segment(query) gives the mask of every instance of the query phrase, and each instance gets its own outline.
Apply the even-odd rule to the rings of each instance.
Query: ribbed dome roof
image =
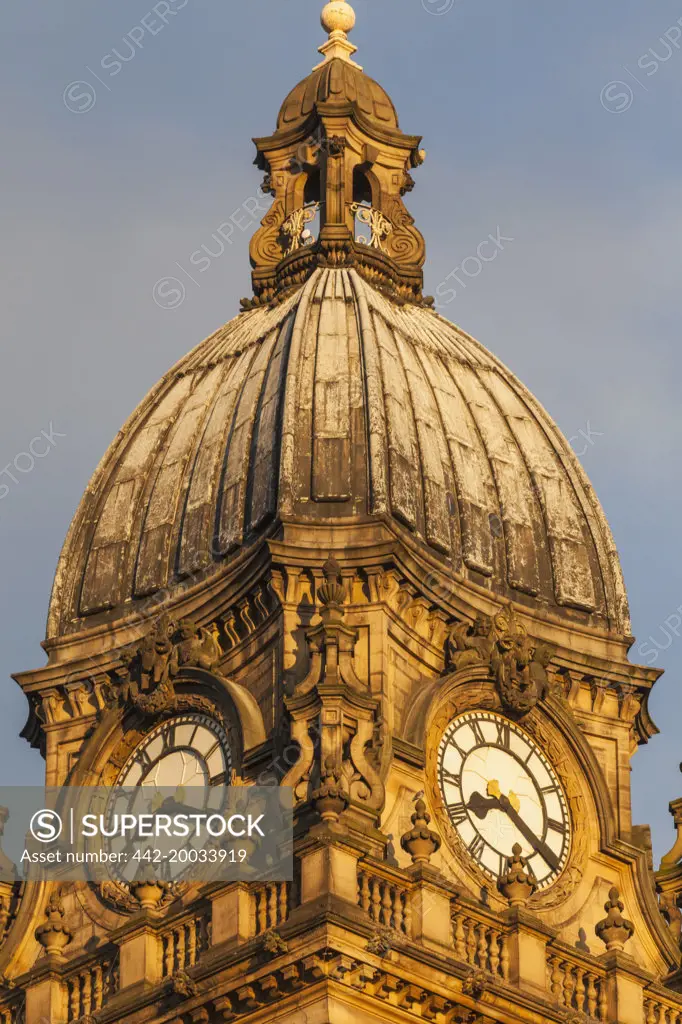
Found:
[[[541,406],[503,365],[475,341],[428,308],[395,305],[367,284],[355,270],[317,270],[302,288],[281,305],[240,314],[178,363],[150,393],[118,436],[91,481],[64,545],[53,592],[47,635],[58,636],[87,627],[103,615],[114,620],[129,614],[144,597],[175,586],[187,573],[215,573],[279,519],[321,524],[386,520],[457,573],[505,598],[534,600],[547,609],[579,608],[589,624],[628,634],[627,604],[618,558],[605,517],[573,451]]]
[[[383,88],[354,64],[335,57],[325,62],[297,85],[286,98],[279,113],[277,125],[278,129],[286,129],[298,125],[308,117],[318,103],[354,104],[359,112],[393,130],[399,127],[398,116],[390,98]]]

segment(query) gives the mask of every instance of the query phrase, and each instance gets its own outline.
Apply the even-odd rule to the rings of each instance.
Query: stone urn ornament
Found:
[[[35,937],[44,948],[47,954],[59,958],[63,958],[63,950],[71,942],[72,934],[64,921],[65,913],[59,892],[55,890],[49,898],[45,911],[46,921],[35,930]]]
[[[148,911],[152,911],[156,910],[170,887],[169,883],[152,879],[140,878],[130,883],[130,889],[135,899],[139,902],[142,909]]]
[[[623,917],[624,905],[620,897],[619,889],[614,886],[610,889],[608,899],[604,905],[607,914],[606,918],[596,924],[595,931],[597,936],[605,943],[607,951],[618,950],[623,950],[625,944],[634,934],[634,924]]]
[[[528,862],[522,855],[522,848],[517,842],[512,849],[512,857],[508,859],[506,871],[500,877],[498,884],[499,891],[509,900],[511,907],[523,907],[537,889],[537,881],[532,871],[529,867]]]
[[[311,795],[316,808],[320,815],[323,822],[328,823],[334,823],[338,821],[340,815],[348,805],[349,799],[342,785],[340,773],[336,771],[333,758],[328,755],[322,772],[320,785]]]
[[[419,798],[415,805],[415,811],[411,817],[413,828],[401,837],[401,848],[410,855],[414,864],[427,865],[431,857],[441,846],[441,838],[429,829],[430,817],[423,799]]]

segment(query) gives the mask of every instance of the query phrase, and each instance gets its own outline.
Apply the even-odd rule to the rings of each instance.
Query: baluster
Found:
[[[92,976],[90,971],[87,971],[83,977],[82,1008],[82,1015],[90,1015],[92,1008]]]
[[[467,962],[472,965],[475,965],[475,956],[477,947],[477,943],[475,931],[475,922],[470,919],[466,919],[467,929],[467,938],[466,942],[467,950]]]
[[[597,999],[596,976],[590,972],[587,973],[587,1014],[591,1017],[595,1017],[597,1009]]]
[[[477,931],[478,935],[477,952],[477,956],[476,957],[478,965],[482,970],[487,970],[488,952],[487,925],[479,924]]]
[[[172,931],[165,936],[164,943],[164,975],[167,977],[171,977],[174,973],[174,962],[175,958],[174,947],[174,936]]]
[[[93,1009],[96,1011],[102,1008],[103,1000],[103,969],[107,969],[108,965],[96,965],[94,969],[93,1002]]]
[[[186,965],[186,943],[185,926],[181,925],[177,930],[176,940],[177,942],[176,950],[177,960],[177,970],[183,970]]]
[[[278,899],[277,884],[269,884],[268,886],[269,908],[269,928],[275,928],[278,924],[277,914],[278,908]]]
[[[558,1004],[563,1006],[563,975],[561,969],[561,961],[557,956],[551,958],[551,992]]]
[[[377,879],[372,879],[371,886],[371,917],[373,921],[380,924],[381,904],[381,892],[379,882]]]
[[[392,909],[393,903],[391,886],[385,882],[383,886],[382,901],[381,923],[387,927],[391,926]]]
[[[404,894],[401,892],[396,890],[394,898],[393,917],[394,915],[394,927],[397,932],[402,932],[403,928],[403,904]]]
[[[412,914],[410,894],[406,892],[405,897],[405,903],[403,913],[403,929],[405,934],[409,937],[411,936],[411,924]]]
[[[500,958],[499,953],[500,950],[499,941],[500,932],[495,929],[491,929],[490,933],[489,948],[489,958],[490,970],[492,974],[497,975],[499,971]]]
[[[280,883],[279,896],[279,923],[285,923],[288,917],[288,886],[286,882]]]
[[[360,877],[359,894],[359,902],[361,907],[365,912],[369,913],[371,901],[370,888],[367,875],[363,872]]]
[[[502,977],[504,981],[508,981],[510,973],[510,959],[509,944],[507,935],[502,935],[501,942],[501,947],[500,964]]]
[[[598,1019],[606,1023],[607,1019],[608,1002],[607,999],[606,985],[604,979],[600,979],[598,993],[599,991],[598,1000]]]
[[[210,946],[210,933],[211,923],[209,918],[203,917],[200,922],[199,938],[200,940],[199,952],[202,953]]]
[[[666,1024],[667,1020],[667,1015],[666,1008],[662,1005],[659,1006],[658,1024]]]
[[[455,919],[455,952],[458,959],[464,961],[466,960],[466,953],[465,934],[463,914],[457,912]]]
[[[188,926],[188,937],[187,960],[188,966],[192,967],[196,964],[197,956],[197,921],[192,921]]]
[[[76,976],[71,980],[70,987],[70,1005],[69,1010],[71,1020],[76,1021],[81,1017],[80,1008],[80,976]]]
[[[573,1008],[573,999],[575,988],[575,984],[572,966],[569,962],[564,962],[562,966],[564,975],[563,987],[564,991],[564,1005],[569,1008]]]
[[[586,972],[584,968],[577,966],[575,969],[575,1006],[580,1012],[584,1012],[585,1006],[585,976]]]
[[[264,889],[260,889],[257,893],[258,921],[258,929],[259,933],[267,932],[267,909],[266,894]]]

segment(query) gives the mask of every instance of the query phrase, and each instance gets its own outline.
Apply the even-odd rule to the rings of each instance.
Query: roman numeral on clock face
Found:
[[[468,816],[464,803],[460,802],[447,805],[447,810],[451,820],[456,826],[466,821]]]
[[[509,724],[506,722],[500,722],[496,722],[497,736],[497,745],[505,749],[509,750],[511,745],[511,730]]]
[[[547,824],[547,828],[552,830],[562,835],[564,835],[566,831],[566,827],[565,823],[558,821],[554,819],[548,819]]]
[[[442,783],[452,785],[461,790],[461,775],[453,773],[444,768],[442,770]]]
[[[163,748],[163,752],[166,753],[174,749],[176,744],[175,741],[175,726],[171,725],[164,730],[162,734]]]
[[[147,751],[143,748],[138,751],[136,755],[136,760],[143,772],[148,771],[152,763]]]
[[[482,730],[480,722],[478,720],[474,720],[469,723],[475,737],[477,745],[484,745],[486,742],[486,740]]]
[[[479,860],[485,848],[485,843],[481,836],[477,835],[468,846],[468,849],[472,857]]]

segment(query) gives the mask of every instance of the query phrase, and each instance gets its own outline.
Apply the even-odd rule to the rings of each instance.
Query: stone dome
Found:
[[[278,116],[277,126],[278,130],[294,128],[308,118],[318,104],[352,105],[357,112],[390,129],[399,129],[398,116],[392,101],[385,90],[356,65],[340,58],[334,58],[323,63],[293,89],[283,103]]]
[[[131,615],[152,594],[169,601],[184,578],[217,574],[283,522],[339,527],[380,521],[449,572],[506,600],[513,599],[607,632],[629,634],[627,603],[618,558],[605,516],[572,449],[540,404],[496,358],[469,336],[428,308],[397,304],[370,286],[355,269],[317,269],[303,286],[279,305],[243,312],[185,356],[148,395],[115,440],[92,479],[73,522],[60,559],[49,613],[48,639]]]

